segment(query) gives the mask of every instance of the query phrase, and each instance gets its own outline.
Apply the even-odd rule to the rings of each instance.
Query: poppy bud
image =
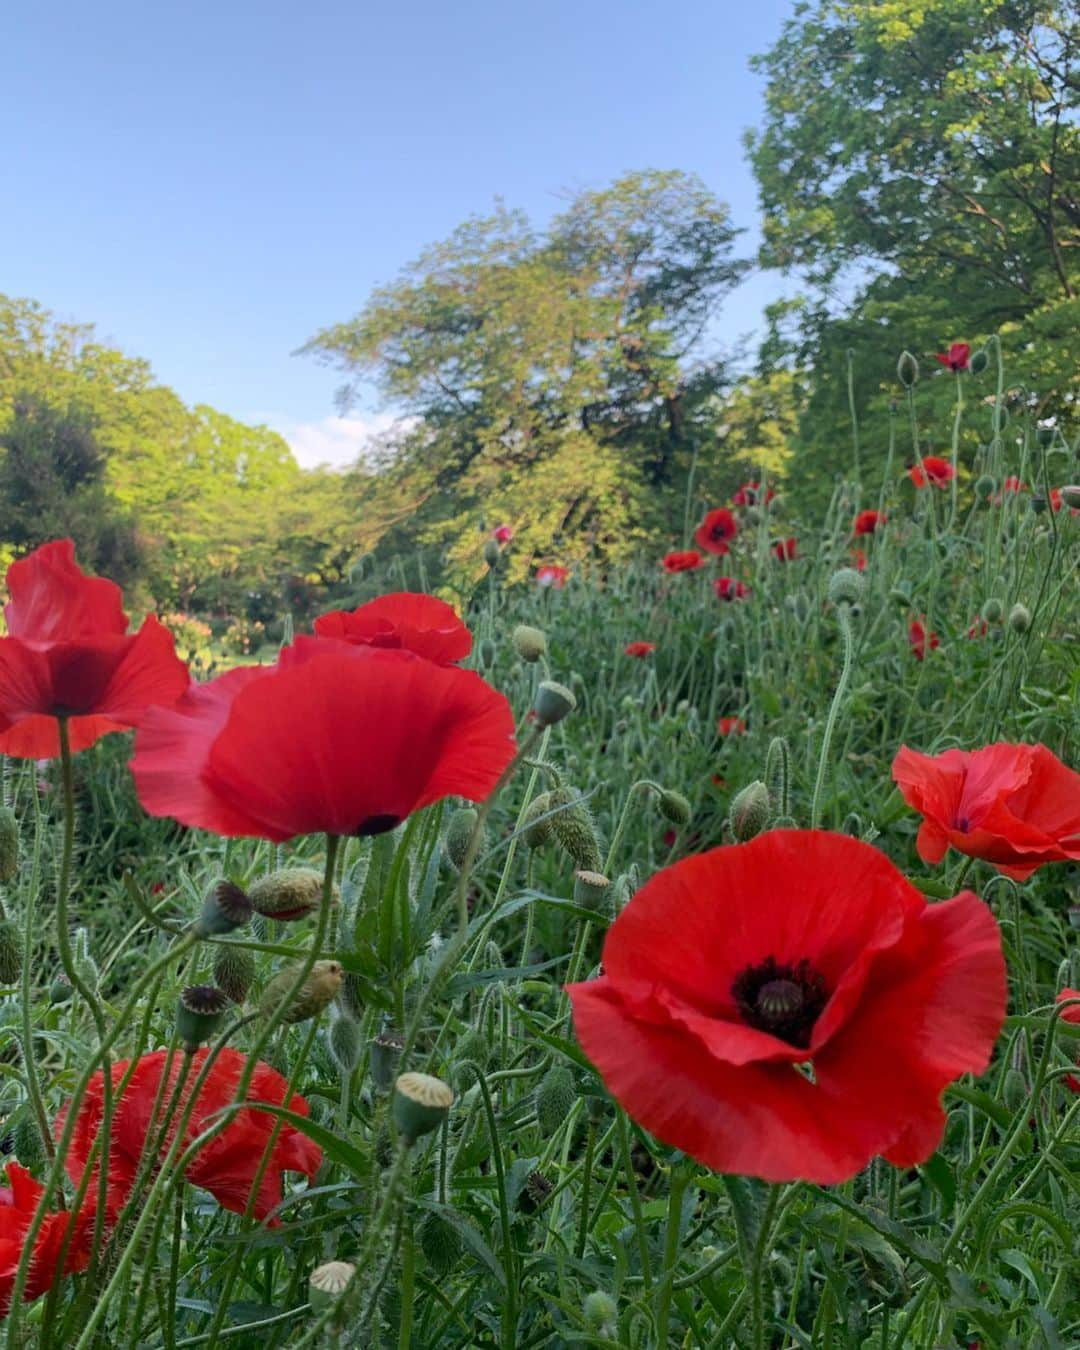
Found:
[[[392,1030],[383,1030],[369,1042],[369,1063],[373,1084],[379,1092],[387,1092],[393,1083],[404,1046],[404,1038],[400,1033]]]
[[[994,494],[996,487],[996,480],[990,475],[983,474],[977,479],[974,486],[974,494],[977,499],[982,501],[986,501]]]
[[[970,372],[974,375],[979,375],[985,371],[989,364],[989,355],[986,348],[981,348],[971,356],[969,364]]]
[[[514,647],[521,659],[529,663],[536,663],[546,652],[546,638],[544,633],[537,628],[526,625],[518,625],[513,631],[511,640]]]
[[[341,1261],[331,1261],[318,1266],[309,1276],[309,1302],[313,1312],[320,1313],[341,1302],[348,1293],[353,1283],[357,1269],[352,1263]]]
[[[449,1085],[439,1078],[423,1073],[409,1072],[398,1077],[395,1084],[392,1105],[392,1114],[407,1147],[415,1143],[418,1138],[437,1128],[445,1118],[454,1100],[454,1094]]]
[[[1008,618],[1008,624],[1016,633],[1024,633],[1031,627],[1031,614],[1029,609],[1021,603],[1017,602],[1010,611]]]
[[[21,1164],[32,1171],[46,1162],[47,1156],[40,1130],[31,1115],[24,1115],[13,1129],[13,1147],[14,1155]]]
[[[613,1337],[617,1330],[617,1305],[614,1299],[604,1291],[595,1290],[586,1297],[583,1304],[583,1311],[586,1322],[591,1330],[603,1337]]]
[[[241,888],[228,879],[220,879],[212,885],[206,894],[200,916],[194,930],[201,936],[220,935],[230,932],[248,922],[253,912],[252,902]]]
[[[689,824],[693,814],[691,804],[683,794],[673,790],[665,789],[658,798],[658,808],[662,816],[680,828]]]
[[[1060,490],[1061,499],[1064,505],[1074,510],[1080,509],[1080,485],[1069,484],[1063,486]]]
[[[574,872],[574,902],[584,908],[598,912],[604,905],[610,893],[611,882],[607,877],[597,872],[579,869]]]
[[[1003,1083],[1002,1092],[1004,1103],[1011,1112],[1015,1113],[1023,1107],[1029,1095],[1028,1086],[1023,1074],[1017,1068],[1009,1068],[1006,1072]]]
[[[219,1028],[229,1005],[229,1000],[225,993],[213,985],[187,986],[180,993],[177,1008],[177,1030],[186,1053],[193,1053],[210,1039]]]
[[[571,1071],[560,1063],[548,1070],[538,1085],[535,1094],[535,1104],[538,1123],[543,1137],[553,1136],[565,1121],[578,1098],[578,1093]]]
[[[862,574],[855,569],[844,567],[835,572],[830,579],[827,592],[829,600],[835,604],[855,605],[862,599],[865,591],[865,580]]]
[[[984,603],[981,612],[981,617],[988,623],[996,623],[1001,620],[1003,613],[1003,607],[1001,603],[998,599],[992,597]]]
[[[518,1199],[519,1208],[525,1213],[534,1213],[544,1205],[554,1190],[554,1184],[543,1172],[534,1169],[530,1172],[520,1193]]]
[[[337,994],[342,982],[342,967],[338,961],[324,960],[315,962],[301,987],[294,995],[281,1020],[288,1024],[298,1023],[316,1016],[331,1003]],[[272,1016],[282,1004],[295,982],[301,963],[293,963],[278,972],[267,985],[260,1001],[260,1013],[264,1016]]]
[[[357,1018],[361,1018],[365,1012],[364,991],[359,977],[354,972],[346,972],[343,976],[341,988],[339,992],[339,1000],[343,1008]]]
[[[10,807],[0,807],[0,882],[8,882],[14,877],[18,869],[19,853],[19,831],[17,819]]]
[[[457,1230],[441,1213],[428,1212],[417,1227],[417,1236],[421,1250],[435,1274],[441,1278],[451,1272],[461,1256],[463,1249],[462,1241]]]
[[[897,377],[899,381],[905,388],[910,389],[915,384],[919,377],[919,365],[915,356],[905,349],[898,360],[897,367]]]
[[[12,985],[19,982],[22,970],[21,945],[17,926],[10,920],[2,920],[0,924],[0,985]]]
[[[256,968],[255,956],[249,949],[233,944],[219,944],[216,949],[213,970],[215,984],[233,1003],[243,1004],[254,980]]]
[[[327,1037],[327,1046],[331,1058],[343,1078],[349,1078],[359,1063],[362,1053],[361,1031],[358,1023],[348,1014],[340,1014],[331,1022]]]
[[[564,719],[576,706],[576,699],[572,692],[563,685],[553,681],[542,681],[538,687],[534,704],[534,709],[538,723],[542,728],[553,725]]]
[[[478,812],[473,807],[461,807],[454,811],[449,820],[444,840],[444,852],[454,868],[460,871],[464,865],[470,841],[478,819]]]
[[[599,871],[601,863],[595,829],[589,811],[579,800],[565,808],[551,818],[552,831],[558,842],[579,868],[588,871]]]
[[[296,867],[280,869],[260,878],[250,885],[248,894],[255,911],[264,916],[279,921],[289,921],[301,919],[318,910],[321,903],[324,880],[323,873],[313,868]],[[332,902],[336,903],[339,897],[335,886],[332,893]]]
[[[70,1001],[73,995],[73,986],[63,977],[58,977],[49,987],[48,998],[50,1005],[57,1006]]]
[[[1048,503],[1047,499],[1040,491],[1031,497],[1030,506],[1030,510],[1035,514],[1044,514],[1048,508]]]
[[[552,800],[554,793],[542,793],[533,799],[525,813],[522,823],[526,845],[534,850],[544,846],[552,837],[552,819],[543,819],[553,808],[556,803]]]
[[[1056,419],[1050,418],[1038,422],[1036,429],[1036,438],[1040,447],[1047,448],[1053,443],[1056,432]]]
[[[768,823],[771,812],[771,804],[768,790],[765,784],[759,780],[755,780],[738,792],[732,800],[729,815],[729,821],[732,834],[737,842],[743,843],[755,837],[763,831]]]
[[[485,562],[489,569],[494,569],[497,565],[500,559],[500,549],[498,543],[493,539],[488,538],[485,542],[483,549],[483,557]]]
[[[490,669],[495,663],[497,652],[496,644],[489,638],[485,637],[480,642],[478,646],[478,652],[480,663],[483,669]]]

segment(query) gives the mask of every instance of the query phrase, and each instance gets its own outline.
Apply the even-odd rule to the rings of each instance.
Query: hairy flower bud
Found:
[[[248,922],[254,912],[251,900],[240,887],[230,880],[224,878],[215,882],[207,891],[200,916],[194,928],[200,936],[221,935],[232,931]]]
[[[297,920],[317,911],[320,906],[324,881],[322,872],[308,867],[291,867],[277,870],[257,880],[249,886],[248,894],[255,911],[264,916],[279,921]],[[339,897],[336,886],[332,893],[332,903],[336,903]]]
[[[912,388],[919,378],[919,364],[914,355],[905,349],[897,361],[897,377],[900,383],[907,389]]]
[[[19,860],[19,830],[17,818],[10,807],[2,806],[0,810],[0,882],[7,883],[17,874]]]
[[[989,500],[996,490],[996,480],[990,475],[984,474],[977,479],[974,485],[974,494],[977,500],[985,502]]]
[[[729,814],[730,828],[736,841],[742,843],[754,838],[766,828],[771,814],[771,804],[767,786],[759,780],[755,780],[738,792],[731,803]]]
[[[551,1137],[565,1121],[578,1098],[578,1092],[571,1072],[565,1065],[557,1064],[548,1070],[536,1088],[535,1103],[537,1118],[542,1136]]]
[[[342,982],[342,966],[337,960],[324,960],[315,962],[300,988],[292,997],[281,1020],[289,1024],[301,1022],[316,1016],[331,1003],[337,994]],[[267,1017],[274,1015],[285,1001],[296,980],[302,964],[296,961],[279,971],[266,986],[259,1004],[260,1013]]]
[[[1017,602],[1009,612],[1008,621],[1009,626],[1017,633],[1024,633],[1030,628],[1032,616],[1030,610],[1021,603]]]
[[[1018,1069],[1011,1067],[1006,1072],[1002,1087],[1002,1097],[1007,1108],[1014,1113],[1020,1110],[1026,1103],[1029,1093],[1028,1086],[1024,1076]]]
[[[481,667],[486,670],[491,669],[495,663],[497,655],[496,645],[490,637],[484,637],[478,645],[478,654]]]
[[[553,681],[542,681],[538,687],[534,704],[534,709],[538,723],[542,728],[553,725],[564,719],[576,706],[576,697],[566,686]]]
[[[493,569],[498,565],[500,558],[500,549],[496,540],[488,538],[485,542],[483,549],[483,555],[484,561],[489,569]]]
[[[229,1000],[223,991],[211,985],[187,986],[180,993],[177,1008],[177,1030],[185,1051],[191,1054],[209,1040],[219,1028],[229,1005]]]
[[[657,800],[658,808],[662,816],[681,829],[690,823],[693,814],[690,802],[683,794],[671,789],[665,789],[660,794]]]
[[[989,364],[989,355],[985,347],[982,347],[971,356],[969,364],[970,372],[974,375],[980,375],[986,370]]]
[[[514,647],[521,659],[529,663],[536,663],[546,652],[547,647],[545,634],[540,630],[534,627],[526,625],[518,625],[513,631],[511,640]]]
[[[865,577],[855,569],[844,567],[835,572],[830,579],[827,592],[829,600],[835,604],[853,605],[859,603],[865,592]]]
[[[428,1074],[411,1072],[399,1076],[395,1084],[392,1102],[392,1114],[407,1146],[411,1146],[421,1136],[437,1128],[445,1118],[454,1100],[453,1090],[443,1080]]]
[[[245,1000],[254,980],[256,968],[255,955],[248,949],[234,944],[221,944],[216,947],[213,970],[215,984],[233,1003],[242,1004]]]
[[[43,1164],[48,1157],[39,1127],[31,1115],[24,1114],[13,1130],[14,1157],[24,1166],[32,1170]]]
[[[981,611],[981,617],[988,623],[998,623],[1002,619],[1003,613],[1003,607],[1001,601],[991,596],[983,605]]]
[[[463,1243],[457,1230],[441,1213],[429,1212],[421,1220],[416,1231],[420,1248],[436,1276],[444,1277],[452,1271],[462,1255]]]
[[[613,1336],[616,1332],[618,1311],[616,1301],[604,1291],[597,1290],[590,1293],[584,1300],[583,1311],[586,1323],[592,1331],[605,1338]]]
[[[11,920],[0,921],[0,985],[12,985],[19,982],[22,970],[22,961],[20,935],[16,926]]]
[[[342,1078],[349,1078],[361,1060],[363,1048],[359,1023],[347,1014],[340,1014],[332,1020],[327,1035],[327,1046],[330,1055]]]
[[[583,803],[577,800],[570,799],[570,803],[551,818],[552,831],[557,841],[580,869],[595,872],[600,870],[601,862],[597,838],[591,815]]]
[[[444,850],[446,856],[454,867],[460,871],[465,862],[470,841],[478,819],[478,811],[472,807],[461,807],[453,812],[448,822],[444,839]]]
[[[529,805],[523,818],[522,825],[526,845],[533,850],[540,848],[550,841],[553,835],[551,819],[543,819],[556,803],[552,800],[554,793],[543,793],[536,796]]]

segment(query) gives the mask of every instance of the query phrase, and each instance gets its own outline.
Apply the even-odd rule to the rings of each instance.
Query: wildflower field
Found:
[[[117,586],[82,570],[69,540],[52,541],[10,564],[0,657],[1,1099],[6,1175],[0,1194],[0,1338],[11,1347],[447,1347],[1074,1347],[1080,1344],[1080,1069],[1080,844],[1077,429],[1039,423],[1024,399],[1009,400],[999,346],[955,345],[937,358],[958,402],[945,428],[919,425],[926,359],[900,358],[893,408],[871,432],[878,490],[841,476],[821,516],[758,476],[718,503],[689,488],[671,504],[670,549],[624,564],[547,562],[514,579],[515,525],[487,525],[483,572],[457,594],[429,595],[417,560],[402,555],[387,576],[356,575],[357,596],[255,655],[222,652],[192,674],[158,619],[129,626]],[[973,367],[992,396],[964,402]]]

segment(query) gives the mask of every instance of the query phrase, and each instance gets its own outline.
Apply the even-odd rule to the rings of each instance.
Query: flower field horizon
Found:
[[[689,486],[670,506],[671,533],[632,563],[544,555],[518,566],[522,520],[480,523],[471,584],[429,595],[421,558],[401,554],[383,574],[357,567],[352,598],[295,630],[283,600],[281,645],[246,631],[247,654],[218,647],[202,615],[152,615],[131,626],[118,585],[83,570],[69,538],[48,542],[10,564],[0,662],[0,1064],[5,1176],[0,1177],[0,1345],[15,1346],[464,1347],[1049,1347],[1080,1345],[1080,992],[1080,486],[1080,429],[1041,424],[1026,403],[1006,404],[1001,348],[952,343],[936,358],[957,399],[946,429],[920,427],[920,369],[903,354],[892,410],[860,440],[820,517],[762,470],[717,500]],[[998,388],[989,404],[964,397],[977,357]]]

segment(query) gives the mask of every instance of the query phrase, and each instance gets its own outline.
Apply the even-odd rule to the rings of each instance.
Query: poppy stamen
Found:
[[[744,1022],[791,1044],[804,1048],[809,1045],[812,1029],[828,998],[823,977],[805,959],[795,964],[780,964],[771,955],[759,964],[745,968],[734,980],[731,992]]]

